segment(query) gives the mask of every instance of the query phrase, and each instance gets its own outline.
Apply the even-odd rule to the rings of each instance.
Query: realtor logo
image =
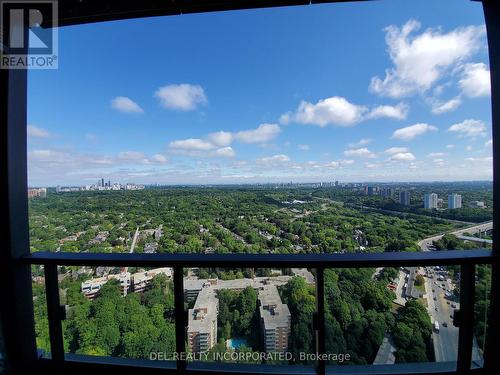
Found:
[[[0,37],[0,69],[57,69],[58,65],[57,0],[30,1],[10,0],[0,0],[0,20],[1,24]]]

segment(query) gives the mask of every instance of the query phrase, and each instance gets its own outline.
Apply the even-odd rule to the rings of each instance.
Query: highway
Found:
[[[435,358],[436,362],[457,361],[458,345],[458,335],[459,329],[453,325],[452,318],[454,308],[459,308],[459,303],[451,297],[446,297],[445,293],[448,292],[452,293],[454,286],[447,272],[438,271],[431,267],[427,267],[426,270],[425,284],[427,301],[429,314],[432,322],[438,321],[440,328],[438,333],[433,331],[432,337],[434,346]],[[462,237],[464,233],[474,234],[479,232],[491,230],[494,222],[490,221],[461,229],[429,237],[422,240],[418,243],[422,251],[430,251],[434,250],[432,243],[438,240],[445,234],[451,234]],[[445,280],[441,281],[436,280],[441,275]]]
[[[464,233],[472,234],[485,231],[492,230],[493,226],[493,222],[487,222],[459,229],[460,230],[451,231],[432,236],[424,239],[418,242],[419,247],[424,251],[428,251],[433,250],[432,242],[438,240],[446,234],[452,234],[458,236],[463,236]]]

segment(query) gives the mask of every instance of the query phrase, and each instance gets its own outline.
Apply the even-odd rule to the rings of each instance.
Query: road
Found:
[[[436,321],[439,323],[439,333],[433,330],[432,337],[436,362],[457,361],[458,345],[458,335],[459,329],[453,325],[452,317],[454,309],[459,308],[459,303],[453,299],[453,293],[450,297],[446,297],[445,292],[452,291],[454,287],[450,279],[439,281],[437,279],[439,275],[446,275],[445,272],[438,274],[432,267],[427,267],[425,283],[428,310],[432,324]]]
[[[458,335],[459,329],[453,325],[452,318],[454,308],[459,308],[458,302],[451,299],[452,297],[446,297],[445,291],[453,292],[454,286],[446,272],[439,272],[446,280],[440,281],[436,280],[439,276],[436,270],[431,267],[427,267],[427,275],[425,284],[428,308],[432,323],[438,321],[440,328],[439,333],[433,331],[432,336],[434,346],[435,358],[436,362],[457,361],[458,345]],[[471,234],[484,231],[491,230],[493,226],[493,221],[488,222],[433,236],[424,239],[418,243],[422,251],[430,251],[434,250],[432,243],[438,240],[445,234],[451,234],[462,237],[465,232]],[[443,323],[447,324],[446,328]],[[455,303],[456,307],[452,307]]]
[[[493,222],[491,221],[486,223],[476,224],[476,225],[463,228],[453,231],[443,233],[426,238],[418,242],[419,247],[424,251],[428,251],[433,250],[432,242],[442,238],[446,234],[452,234],[458,236],[463,236],[464,233],[468,233],[472,234],[484,231],[492,230],[493,226]]]

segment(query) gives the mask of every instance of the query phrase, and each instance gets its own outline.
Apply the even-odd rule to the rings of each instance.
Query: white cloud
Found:
[[[306,151],[310,149],[310,146],[306,144],[300,144],[297,146],[300,150],[305,151]]]
[[[169,149],[172,153],[185,156],[204,158],[209,157],[223,157],[223,158],[235,156],[235,152],[232,147],[228,146],[224,147],[220,147],[208,141],[202,139],[194,138],[189,139],[181,140],[174,141],[169,143]]]
[[[491,147],[493,143],[491,138],[490,140],[489,138],[489,140],[485,142],[485,147]]]
[[[152,161],[159,163],[164,163],[168,162],[168,160],[164,155],[160,154],[156,154],[152,156]]]
[[[290,162],[290,158],[286,155],[282,154],[272,155],[274,156],[263,157],[256,160],[257,164],[268,166],[273,166],[285,164],[289,162]]]
[[[444,147],[447,149],[452,149],[456,146],[452,144],[448,144]]]
[[[50,162],[63,163],[72,159],[71,153],[54,150],[48,149],[37,149],[28,152],[28,159],[30,160],[42,162]]]
[[[320,168],[330,168],[334,169],[343,167],[349,165],[351,165],[355,163],[355,161],[351,159],[345,159],[343,160],[335,161],[331,161],[324,164],[317,164],[317,167]]]
[[[230,158],[235,156],[236,155],[232,147],[228,146],[226,147],[220,148],[214,151],[213,154],[214,156],[221,157],[228,157]]]
[[[462,137],[471,137],[473,138],[477,136],[482,136],[486,135],[486,127],[482,121],[471,119],[467,119],[462,122],[455,124],[449,127],[448,131],[458,133]]]
[[[362,138],[364,139],[360,139],[358,142],[352,143],[349,144],[349,148],[355,148],[367,145],[368,144],[373,140],[369,138]]]
[[[395,106],[385,105],[381,105],[374,108],[369,113],[366,117],[369,119],[388,118],[399,120],[406,120],[409,110],[409,106],[405,103],[400,103]]]
[[[366,158],[375,158],[376,154],[370,151],[369,149],[365,148],[357,148],[359,149],[355,149],[345,150],[344,153],[345,156],[353,157]]]
[[[147,158],[146,157],[143,153],[135,151],[124,151],[126,152],[121,152],[118,154],[118,158],[122,160],[133,161],[144,160]]]
[[[438,159],[434,159],[433,162],[437,167],[443,167],[447,164],[445,160],[441,158],[436,158]]]
[[[428,90],[447,73],[478,50],[481,45],[480,41],[485,33],[485,26],[470,26],[457,28],[447,33],[443,33],[439,28],[434,29],[430,28],[419,34],[414,35],[420,28],[420,23],[415,20],[409,20],[400,28],[394,25],[385,28],[386,38],[389,54],[394,66],[386,71],[383,79],[377,76],[372,78],[370,86],[371,91],[381,95],[397,98],[408,96],[417,93],[422,93]]]
[[[367,111],[366,107],[350,103],[348,100],[343,97],[335,96],[320,100],[315,105],[306,101],[301,102],[296,112],[284,114],[281,118],[282,123],[286,124],[292,121],[303,124],[310,124],[324,127],[328,125],[351,126],[361,121],[364,115]]]
[[[427,155],[428,158],[434,158],[441,157],[447,155],[446,153],[442,152],[432,152]]]
[[[472,151],[473,149],[474,148],[470,145],[467,145],[466,147],[466,151]]]
[[[241,131],[234,134],[234,138],[239,141],[245,143],[251,144],[258,143],[264,143],[269,141],[275,138],[281,131],[279,125],[275,124],[267,124],[265,123],[260,125],[255,129]]]
[[[384,166],[380,163],[370,163],[368,162],[364,164],[365,168],[370,169],[379,169],[383,167]]]
[[[46,138],[50,137],[50,133],[47,130],[40,127],[37,127],[33,125],[28,125],[27,128],[27,136],[30,137],[42,138]]]
[[[230,145],[233,139],[233,136],[231,132],[221,131],[213,133],[212,133],[207,136],[207,139],[212,143],[217,146],[221,147]]]
[[[188,111],[195,110],[200,105],[208,103],[204,90],[201,86],[183,83],[185,84],[172,84],[161,87],[155,92],[154,96],[158,98],[161,104],[164,108],[182,111]]]
[[[405,147],[392,147],[387,149],[383,152],[390,154],[402,153],[410,151]]]
[[[461,98],[457,96],[457,97],[451,99],[445,102],[436,102],[432,103],[432,113],[437,114],[442,114],[444,113],[453,111],[460,106],[462,102]]]
[[[207,151],[212,150],[216,147],[212,143],[201,139],[193,138],[188,138],[190,139],[180,140],[174,141],[169,143],[169,148],[180,151]]]
[[[471,157],[464,159],[467,161],[483,163],[492,163],[493,161],[493,157],[489,156],[490,157],[481,157],[477,158],[475,157]]]
[[[142,113],[144,112],[142,108],[135,102],[131,99],[127,97],[122,96],[118,96],[111,100],[111,106],[112,108],[124,113]]]
[[[491,91],[490,84],[490,71],[484,63],[468,63],[463,68],[462,77],[459,81],[459,85],[465,95],[469,97],[474,97],[489,96]]]
[[[392,155],[391,154],[390,160],[395,161],[413,161],[416,159],[414,155],[412,153],[408,152],[400,152]]]
[[[420,135],[433,131],[439,130],[434,126],[423,123],[419,123],[413,125],[395,130],[392,135],[392,138],[399,139],[407,141],[411,140]]]

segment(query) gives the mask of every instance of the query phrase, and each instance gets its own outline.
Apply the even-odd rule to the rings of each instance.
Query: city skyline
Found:
[[[234,12],[229,14],[187,15],[177,18],[163,17],[61,29],[60,68],[56,71],[29,71],[28,160],[30,185],[48,186],[92,183],[103,173],[116,182],[137,181],[146,184],[228,184],[323,180],[333,177],[347,182],[492,180],[491,124],[487,51],[484,22],[479,4],[446,1],[434,4],[431,13],[429,0],[409,7],[403,4],[356,4],[316,5],[303,9],[287,8]],[[188,33],[174,39],[150,37],[203,27],[207,32],[202,40]],[[344,33],[349,23],[359,17],[366,21],[356,33]],[[141,70],[129,57],[130,49],[150,57],[141,63]],[[92,44],[93,54],[78,47]],[[130,47],[130,39],[142,48]],[[46,86],[56,88],[48,94]],[[96,62],[89,55],[101,57]]]

